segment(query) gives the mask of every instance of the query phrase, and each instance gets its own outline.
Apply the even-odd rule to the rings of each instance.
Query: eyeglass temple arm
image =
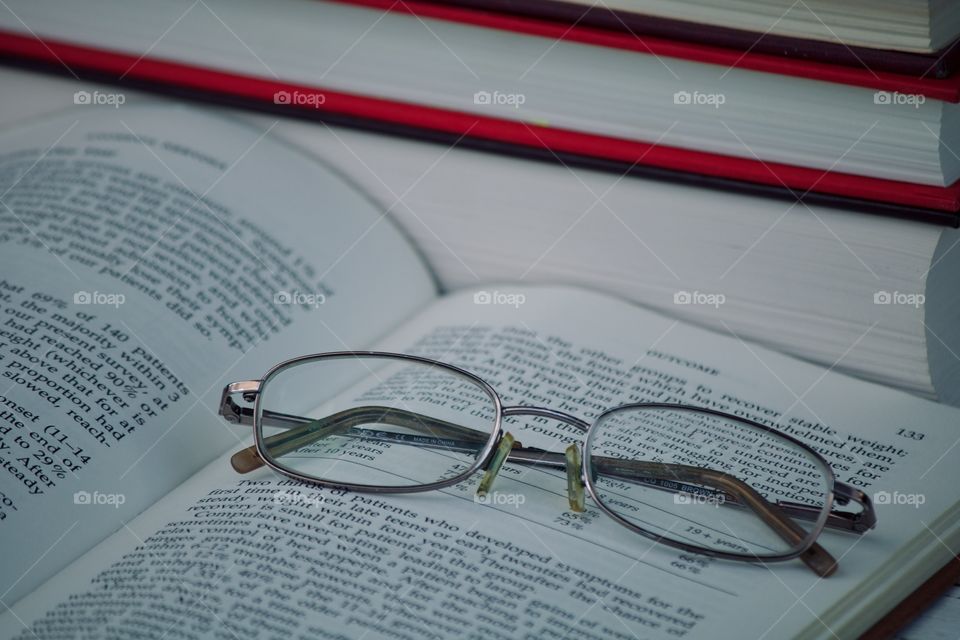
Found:
[[[681,486],[682,480],[671,470],[685,466],[665,463],[652,463],[592,456],[593,466],[603,474],[649,485],[665,491],[692,493],[698,493],[696,486]],[[830,511],[825,527],[861,534],[875,527],[877,520],[872,501],[863,491],[836,481],[834,485],[835,502],[841,506],[847,505],[851,500],[858,503],[862,509],[856,512]],[[537,464],[562,469],[566,463],[564,454],[547,452],[533,448],[513,448],[507,461],[515,463]],[[775,505],[779,510],[792,518],[808,521],[816,521],[820,516],[822,507],[787,501],[776,501]],[[747,507],[736,495],[724,491],[724,505]],[[660,464],[663,471],[660,475],[654,475],[649,467],[642,468],[638,465],[649,465]],[[725,474],[735,483],[749,487],[736,477]],[[706,477],[695,481],[701,485],[706,483]],[[687,467],[696,471],[711,471],[695,467]]]
[[[334,415],[342,418],[360,416],[383,415],[391,419],[388,424],[423,429],[438,428],[471,441],[485,444],[489,437],[486,433],[413,412],[395,408],[378,406],[366,406],[346,410]],[[255,401],[259,388],[259,380],[234,383],[225,387],[222,395],[219,414],[229,423],[254,426],[254,407],[238,405],[232,396],[242,393],[244,400],[251,403]],[[288,434],[296,436],[302,433],[316,433],[310,425],[315,425],[317,419],[264,410],[261,417],[265,426],[284,428],[302,431]],[[329,416],[323,421],[331,421],[334,416]]]
[[[454,449],[480,450],[490,438],[488,434],[417,413],[389,407],[368,406],[348,409],[320,419],[309,418],[266,410],[262,412],[261,419],[265,426],[287,428],[288,431],[264,438],[263,442],[274,456],[281,456],[335,434],[342,434],[361,424],[376,423],[405,427],[417,432],[430,434],[424,437],[389,434],[403,439],[405,443]],[[238,405],[233,398],[233,394],[242,393],[247,402],[255,401],[259,380],[227,385],[221,398],[220,415],[232,423],[254,425],[254,408]],[[254,445],[236,453],[231,459],[231,464],[238,473],[248,473],[262,467],[265,463]],[[448,434],[462,440],[451,439]]]
[[[409,442],[415,444],[477,448],[486,442],[486,434],[451,423],[405,410],[385,407],[357,407],[319,420],[264,410],[261,418],[267,426],[287,427],[290,431],[265,438],[264,442],[279,456],[336,433],[343,433],[360,424],[376,422],[396,425],[433,434],[435,430],[465,438],[466,442],[434,437]],[[771,503],[745,483],[726,473],[691,466],[607,458],[594,458],[601,472],[631,480],[649,478],[669,482],[685,481],[710,484],[722,488],[725,495],[732,497],[731,503],[749,507],[791,544],[798,544],[807,534],[787,516],[808,520],[818,519],[820,508],[798,503],[785,502]],[[836,501],[842,505],[854,500],[863,506],[859,513],[831,512],[825,525],[859,533],[875,526],[876,518],[870,500],[863,492],[842,483],[835,483]],[[224,389],[220,412],[228,421],[253,425],[253,409],[236,404],[231,395],[243,392],[247,401],[254,399],[251,387],[259,382],[233,383]],[[568,464],[563,454],[552,454],[536,449],[525,449],[518,443],[510,449],[508,461],[541,464],[563,468]],[[804,561],[822,575],[829,575],[835,568],[835,562],[824,549],[815,544],[804,555]],[[238,472],[247,473],[264,465],[254,445],[232,456],[231,463]],[[658,483],[660,489],[678,490]]]
[[[780,508],[783,503],[771,503],[747,484],[732,475],[723,472],[686,465],[629,460],[594,456],[592,467],[602,474],[651,485],[655,488],[677,492],[683,490],[682,483],[695,483],[719,488],[721,493],[730,500],[730,504],[747,507],[755,513],[785,541],[793,547],[797,546],[809,535],[788,516],[789,510]],[[836,571],[837,561],[821,546],[815,541],[799,558],[820,577],[828,577]],[[515,450],[511,452],[509,459],[515,462],[539,464],[561,467],[565,465],[570,451],[566,455],[535,450]],[[802,509],[800,514],[809,520],[810,513]],[[688,484],[687,487],[696,490]]]
[[[809,534],[800,527],[776,504],[768,501],[748,484],[725,472],[679,464],[613,459],[607,458],[598,465],[598,469],[602,471],[604,466],[609,465],[615,476],[621,473],[650,475],[656,478],[671,481],[700,483],[719,488],[726,494],[732,494],[736,499],[737,503],[745,505],[755,513],[788,544],[794,547],[800,545]],[[837,561],[821,546],[815,541],[799,558],[818,575],[824,577],[832,575],[836,571]]]
[[[465,444],[480,448],[485,440],[480,434],[456,425],[399,409],[383,407],[359,407],[345,410],[324,418],[311,419],[283,414],[264,412],[261,419],[277,426],[281,424],[298,424],[287,431],[264,439],[272,456],[281,456],[332,435],[345,433],[357,425],[373,423],[388,424],[426,431],[432,434],[434,429],[455,430],[460,435],[471,434],[467,442],[435,437],[413,436],[414,441],[404,434],[388,434],[404,436],[406,442],[428,446],[461,447]],[[667,483],[697,482],[717,487],[736,504],[748,507],[791,546],[798,546],[807,534],[774,504],[767,501],[748,485],[726,473],[689,466],[608,458],[594,458],[597,470],[607,475],[652,484],[657,488],[668,489]],[[515,447],[511,434],[506,434],[493,463],[484,475],[477,493],[483,498],[505,458],[515,462],[569,468],[565,455]],[[819,575],[828,576],[836,569],[836,560],[815,542],[800,558]],[[237,472],[246,473],[262,466],[264,462],[254,446],[240,451],[231,458],[231,464]]]

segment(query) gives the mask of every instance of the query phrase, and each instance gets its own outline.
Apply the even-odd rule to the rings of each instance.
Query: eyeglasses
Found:
[[[503,406],[497,392],[480,377],[452,365],[411,355],[367,351],[322,353],[295,358],[274,366],[261,379],[232,383],[223,390],[220,413],[229,422],[253,425],[256,444],[232,456],[233,469],[245,474],[265,465],[289,477],[320,486],[364,492],[407,493],[447,488],[483,471],[476,495],[486,497],[504,463],[545,471],[565,479],[568,505],[573,512],[585,512],[588,493],[599,509],[630,530],[671,547],[715,557],[741,561],[774,562],[799,558],[819,576],[831,576],[838,563],[816,540],[825,527],[861,534],[876,525],[876,515],[866,493],[835,480],[831,467],[817,451],[788,435],[749,419],[690,405],[655,403],[628,404],[608,409],[590,423],[561,411],[532,406]],[[559,451],[556,438],[530,433],[539,446],[524,446],[503,429],[503,419],[519,416],[544,418],[569,425],[568,431],[584,434],[582,449],[576,442]],[[855,512],[833,510],[852,501],[860,505]]]

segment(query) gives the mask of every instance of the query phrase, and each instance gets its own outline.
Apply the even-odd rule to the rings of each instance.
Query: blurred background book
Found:
[[[787,0],[742,1],[706,0],[679,2],[672,0],[612,0],[602,3],[592,3],[581,0],[433,0],[438,3],[471,7],[569,24],[579,24],[633,33],[638,36],[652,36],[786,57],[840,64],[856,67],[922,77],[941,78],[951,75],[956,69],[959,54],[953,46],[960,32],[960,9],[952,2],[924,0],[884,3],[867,1],[812,0],[800,3]]]
[[[960,198],[960,106],[960,78],[942,65],[956,36],[957,11],[942,3],[902,3],[872,7],[831,2],[817,3],[839,30],[832,48],[854,46],[915,61],[908,71],[891,63],[898,72],[797,54],[789,47],[780,53],[713,42],[695,35],[638,34],[626,22],[617,29],[468,6],[384,0],[251,2],[157,3],[102,0],[82,4],[14,0],[0,16],[0,53],[18,63],[70,69],[78,75],[122,81],[206,99],[405,134],[652,177],[956,224]],[[757,4],[661,2],[676,10],[667,18],[726,28],[740,21],[746,33],[762,30],[771,5],[752,20]],[[797,6],[770,32],[802,41],[815,51],[834,25],[820,25]],[[647,3],[624,3],[614,9],[642,15]],[[936,56],[924,72],[915,55]]]
[[[236,112],[328,161],[381,203],[389,218],[414,239],[445,291],[492,281],[575,284],[614,294],[650,308],[864,378],[953,404],[960,404],[960,297],[956,296],[960,233],[952,228],[889,217],[872,216],[831,207],[799,204],[596,171],[291,119]],[[114,92],[111,87],[2,68],[2,124],[9,126],[56,111],[75,108],[76,95]],[[140,92],[124,92],[125,105],[155,98]]]

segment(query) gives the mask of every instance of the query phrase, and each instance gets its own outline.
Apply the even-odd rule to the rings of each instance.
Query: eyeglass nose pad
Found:
[[[502,437],[495,453],[487,467],[476,492],[477,498],[484,498],[487,494],[504,462],[515,444],[515,440],[511,433],[507,432]]]
[[[583,491],[584,486],[580,471],[583,459],[580,456],[580,448],[576,443],[572,443],[563,454],[567,462],[567,499],[570,503],[570,510],[578,513],[582,513],[587,510],[586,503],[586,498]]]
[[[580,450],[577,444],[573,443],[566,448],[565,453],[568,499],[571,511],[581,513],[585,511],[585,486],[581,476],[581,472],[582,460]]]

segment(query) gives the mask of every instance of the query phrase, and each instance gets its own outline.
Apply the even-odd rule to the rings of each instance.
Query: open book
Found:
[[[482,637],[850,637],[866,630],[948,561],[960,546],[958,410],[842,375],[591,292],[570,288],[494,284],[441,298],[416,252],[370,200],[328,166],[272,138],[270,132],[198,110],[138,107],[49,120],[5,134],[0,144],[0,265],[0,467],[0,592],[2,637],[96,636],[401,638]],[[719,409],[775,426],[813,446],[829,460],[840,481],[862,488],[874,497],[880,524],[862,537],[827,531],[819,542],[840,561],[836,575],[820,580],[799,562],[759,566],[713,559],[656,545],[607,519],[589,501],[584,514],[573,514],[549,475],[501,473],[495,490],[524,500],[475,502],[473,483],[419,495],[380,496],[309,488],[265,470],[240,477],[229,465],[230,455],[252,443],[249,427],[227,426],[216,414],[224,383],[255,378],[276,362],[308,352],[373,348],[428,356],[478,372],[511,404],[544,405],[589,420],[605,409],[630,401],[682,402]],[[566,443],[575,435],[565,426],[533,418],[507,421],[509,430]]]

